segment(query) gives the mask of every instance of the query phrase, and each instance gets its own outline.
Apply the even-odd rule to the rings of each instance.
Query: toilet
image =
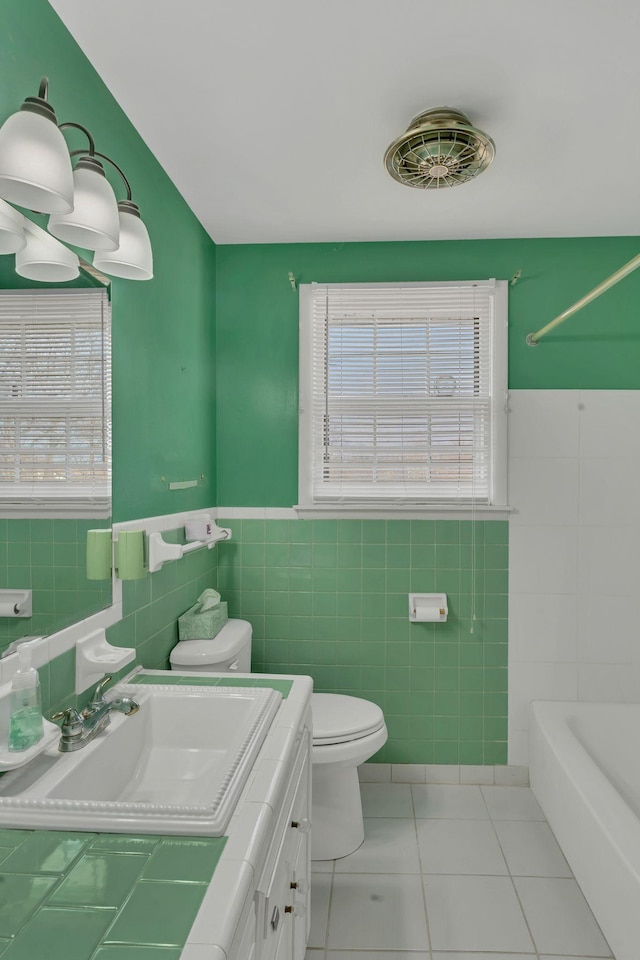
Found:
[[[379,706],[364,699],[338,694],[313,693],[311,703],[313,732],[312,761],[312,860],[330,860],[347,856],[360,846],[364,838],[362,807],[357,767],[366,761],[384,745],[388,736],[383,713]],[[230,619],[214,639],[180,641],[170,654],[171,669],[184,673],[197,672],[249,673],[251,669],[251,651],[252,629],[250,622]]]

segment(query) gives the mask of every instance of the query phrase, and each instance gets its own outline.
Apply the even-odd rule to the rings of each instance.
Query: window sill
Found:
[[[86,498],[80,497],[70,498],[40,497],[32,499],[14,500],[0,498],[0,519],[74,519],[109,518],[111,514],[111,498]]]
[[[512,510],[511,506],[477,505],[473,508],[467,504],[456,505],[452,504],[350,504],[324,503],[326,504],[297,505],[293,507],[299,519],[406,519],[507,520]]]

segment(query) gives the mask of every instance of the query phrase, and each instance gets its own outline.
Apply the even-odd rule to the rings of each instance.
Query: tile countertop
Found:
[[[244,906],[262,870],[277,814],[285,793],[299,729],[309,711],[312,682],[309,677],[204,674],[183,676],[163,671],[137,673],[132,682],[272,687],[282,692],[283,700],[244,788],[224,838],[106,834],[0,829],[0,960],[132,960],[198,960],[206,949],[207,958],[223,960],[229,949]]]

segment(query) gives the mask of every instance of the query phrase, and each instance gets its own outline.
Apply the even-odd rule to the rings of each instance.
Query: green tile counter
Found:
[[[9,960],[130,960],[135,947],[135,960],[178,960],[226,843],[226,838],[199,838],[12,830],[0,830],[0,957]]]
[[[287,699],[293,684],[293,680],[256,676],[241,676],[196,674],[184,675],[166,671],[146,671],[142,674],[135,674],[125,682],[133,684],[192,685],[210,686],[268,688],[278,690],[281,694],[283,699]]]
[[[145,671],[128,678],[132,683],[253,687],[271,687],[281,692],[282,700],[248,776],[223,837],[145,834],[152,824],[141,820],[140,833],[110,833],[69,830],[0,828],[0,959],[7,960],[203,960],[222,960],[230,953],[241,958],[248,937],[257,937],[258,879],[263,876],[272,849],[283,849],[294,801],[302,819],[310,817],[310,808],[297,799],[306,781],[299,771],[309,769],[311,680],[307,677],[203,675],[184,675],[167,671]],[[281,870],[294,869],[283,855]],[[282,897],[291,888],[282,884]]]

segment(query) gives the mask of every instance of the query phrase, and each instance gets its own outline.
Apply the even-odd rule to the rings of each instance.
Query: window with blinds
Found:
[[[472,281],[457,283],[306,285],[300,287],[301,331],[300,401],[300,503],[305,505],[328,503],[377,503],[506,504],[506,282]]]
[[[111,468],[110,303],[103,289],[38,290],[0,290],[0,504],[51,505],[67,511],[85,507],[91,515],[106,515],[110,512]]]

